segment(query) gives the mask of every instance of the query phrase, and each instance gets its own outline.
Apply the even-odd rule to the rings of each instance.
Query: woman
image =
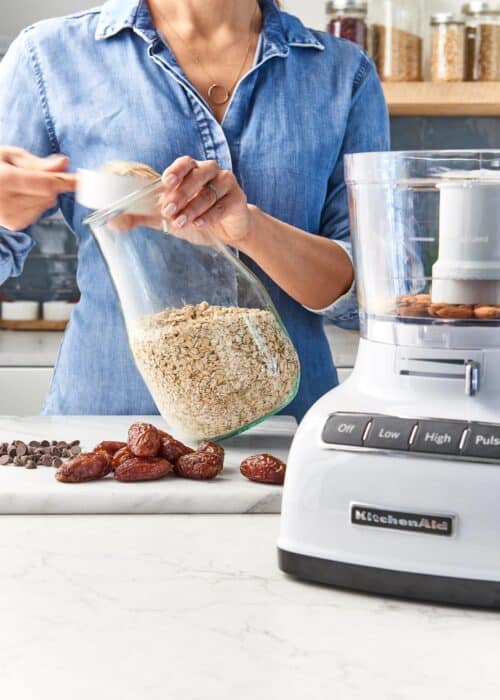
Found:
[[[33,244],[27,228],[48,210],[58,205],[79,240],[78,282],[82,295],[65,336],[45,409],[45,414],[150,414],[157,411],[130,357],[121,315],[109,275],[92,236],[82,222],[88,212],[74,201],[75,176],[59,174],[69,169],[92,168],[114,159],[140,161],[164,173],[163,214],[179,233],[212,227],[223,240],[238,248],[243,259],[264,282],[298,350],[302,366],[302,383],[297,397],[286,412],[300,418],[317,398],[338,383],[323,327],[324,316],[351,328],[356,322],[346,191],[343,175],[343,154],[388,148],[388,118],[382,91],[371,61],[355,45],[305,28],[298,19],[284,13],[270,0],[110,0],[100,8],[44,22],[24,30],[0,67],[0,164],[0,282],[18,273]]]

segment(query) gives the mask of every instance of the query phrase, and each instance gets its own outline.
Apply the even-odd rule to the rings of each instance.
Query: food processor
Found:
[[[299,427],[289,456],[278,547],[280,569],[298,578],[365,592],[454,604],[500,608],[500,151],[357,153],[346,158],[346,181],[348,187],[362,335],[354,371],[346,382],[320,399],[310,410]]]

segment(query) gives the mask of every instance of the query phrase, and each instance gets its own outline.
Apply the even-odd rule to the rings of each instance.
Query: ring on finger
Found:
[[[212,183],[207,183],[206,187],[211,190],[214,194],[216,198],[214,205],[215,204],[219,203],[218,202],[222,197],[222,196],[217,187]]]

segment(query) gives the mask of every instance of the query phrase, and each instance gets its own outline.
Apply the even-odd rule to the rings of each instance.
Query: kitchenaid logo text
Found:
[[[451,536],[453,533],[453,516],[448,517],[386,510],[354,504],[351,507],[351,520],[352,524],[387,529],[409,531],[426,534],[445,536]]]

